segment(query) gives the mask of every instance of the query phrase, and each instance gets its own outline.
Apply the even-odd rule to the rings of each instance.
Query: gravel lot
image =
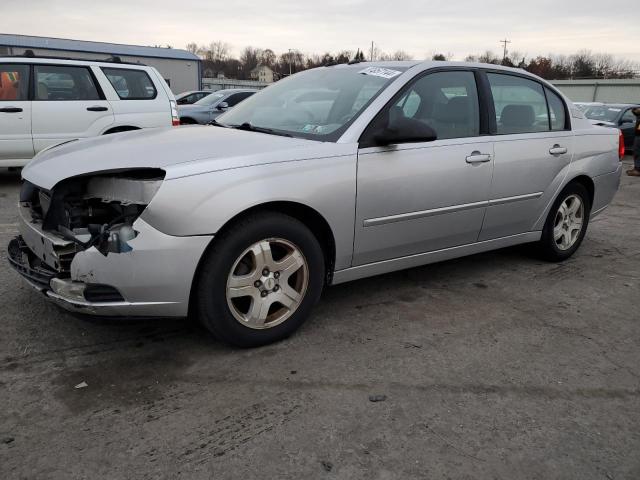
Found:
[[[0,171],[0,479],[240,478],[247,479],[303,478],[378,479],[439,478],[640,479],[640,180],[625,177],[613,205],[593,222],[579,254],[563,264],[542,263],[514,248],[372,278],[328,289],[310,321],[295,336],[279,344],[255,350],[235,350],[216,343],[199,327],[187,321],[100,321],[68,315],[31,290],[7,265],[5,249],[15,231],[18,176]],[[374,403],[369,396],[387,396]],[[73,388],[84,381],[87,388]]]

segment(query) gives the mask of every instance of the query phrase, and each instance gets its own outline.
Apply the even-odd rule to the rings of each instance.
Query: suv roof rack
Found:
[[[115,55],[111,55],[105,59],[76,58],[53,55],[54,56],[37,55],[30,49],[21,54],[13,55],[0,55],[0,57],[9,58],[28,58],[41,59],[64,60],[87,62],[117,63],[120,64],[131,65],[146,66],[145,64],[132,62],[122,61],[120,57]]]

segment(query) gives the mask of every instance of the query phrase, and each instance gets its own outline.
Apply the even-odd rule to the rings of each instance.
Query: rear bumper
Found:
[[[139,232],[137,237],[129,242],[132,251],[124,253],[109,253],[106,257],[93,247],[73,254],[69,271],[63,274],[40,260],[44,252],[45,257],[54,249],[47,235],[37,236],[37,227],[22,221],[20,227],[22,235],[11,241],[8,250],[9,263],[30,285],[64,308],[75,312],[105,316],[183,317],[187,315],[191,288],[197,266],[212,236],[178,237],[163,234],[139,218],[133,226]],[[31,237],[26,241],[25,233]],[[36,251],[42,248],[43,252]]]

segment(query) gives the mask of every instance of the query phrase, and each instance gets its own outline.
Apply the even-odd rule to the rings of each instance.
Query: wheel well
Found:
[[[104,135],[123,132],[128,131],[137,130],[141,129],[139,127],[131,126],[117,126],[119,127],[114,127],[104,132]]]
[[[294,202],[286,201],[277,201],[262,204],[252,207],[239,213],[228,221],[219,229],[200,260],[193,277],[189,302],[189,315],[193,310],[193,302],[195,298],[194,293],[198,279],[203,259],[213,246],[219,235],[247,216],[260,212],[267,212],[271,211],[285,214],[297,219],[310,229],[319,242],[323,251],[325,257],[326,273],[325,283],[330,285],[333,272],[336,254],[335,239],[332,231],[326,219],[316,210],[306,205]]]
[[[581,175],[571,180],[568,184],[573,183],[578,183],[585,187],[589,194],[590,200],[591,205],[593,205],[595,190],[594,182],[591,178],[585,175]]]

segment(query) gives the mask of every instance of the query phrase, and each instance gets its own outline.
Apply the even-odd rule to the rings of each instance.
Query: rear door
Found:
[[[490,103],[490,120],[495,136],[495,151],[494,168],[488,207],[479,240],[481,241],[529,232],[548,204],[553,198],[567,173],[573,151],[573,140],[567,108],[561,97],[547,87],[531,78],[499,72],[490,72],[486,75],[492,99]]]
[[[37,152],[49,146],[69,140],[99,135],[113,123],[114,116],[111,107],[98,85],[90,68],[85,66],[38,64],[34,66],[34,89],[32,113],[32,127],[34,148]]]
[[[34,154],[31,132],[31,102],[28,97],[30,69],[29,65],[2,63],[0,67],[0,166],[4,160],[30,160]],[[14,162],[5,162],[9,166],[19,166]]]

